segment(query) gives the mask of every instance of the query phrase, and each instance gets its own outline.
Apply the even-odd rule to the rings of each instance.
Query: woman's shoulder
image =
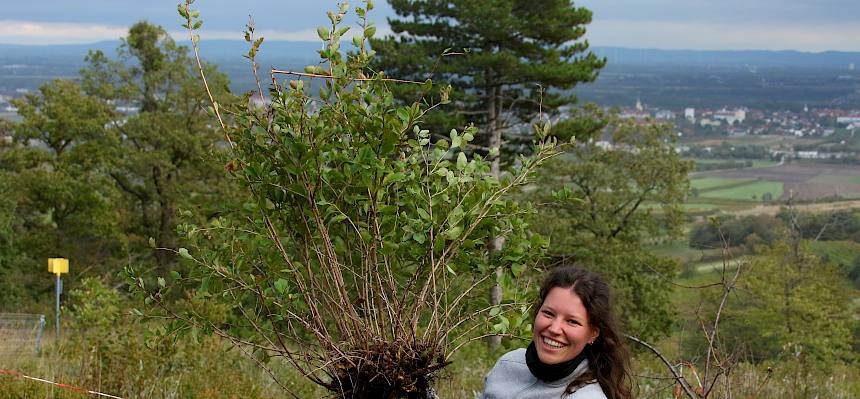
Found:
[[[525,356],[526,352],[526,348],[520,348],[508,352],[501,356],[497,362],[497,366],[501,363],[509,363],[526,364]]]
[[[607,397],[603,391],[600,385],[596,381],[588,384],[586,384],[580,387],[574,392],[566,397],[566,399],[607,399]]]
[[[518,392],[535,383],[537,380],[529,371],[525,359],[525,349],[518,349],[507,353],[498,360],[495,365],[486,378],[483,398],[487,399],[510,398],[512,392]]]
[[[491,377],[495,375],[497,377],[510,378],[511,374],[519,375],[523,375],[526,377],[531,377],[530,371],[527,375],[523,371],[527,371],[528,369],[525,358],[526,349],[521,348],[506,353],[498,359],[490,373]]]

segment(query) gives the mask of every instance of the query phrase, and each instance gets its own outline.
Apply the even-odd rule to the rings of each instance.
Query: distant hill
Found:
[[[849,71],[850,63],[860,69],[860,52],[733,51],[662,50],[607,47],[594,47],[592,51],[608,58],[608,63],[594,83],[578,85],[573,91],[581,100],[612,106],[632,106],[638,98],[648,105],[678,110],[688,106],[702,108],[746,106],[767,109],[801,109],[805,106],[820,107],[860,108],[860,70]],[[101,50],[110,56],[114,56],[120,41],[104,41],[90,44],[26,46],[0,44],[0,95],[18,96],[22,90],[34,90],[47,80],[59,77],[74,79],[85,65],[83,59],[89,50]],[[256,88],[246,59],[242,57],[248,50],[247,42],[235,40],[208,40],[204,37],[201,43],[201,55],[230,77],[232,91],[239,93]],[[265,41],[257,59],[263,71],[271,67],[300,70],[305,66],[319,62],[317,51],[321,46],[319,42]]]
[[[832,51],[815,53],[794,51],[719,51],[643,49],[612,47],[593,47],[592,51],[601,56],[607,57],[612,64],[635,65],[665,65],[731,67],[791,67],[847,69],[849,64],[854,63],[860,69],[860,52],[840,52]],[[82,59],[88,50],[101,50],[111,55],[119,45],[120,41],[103,41],[89,44],[61,45],[18,45],[0,44],[0,60],[25,57],[76,57]],[[320,49],[320,42],[276,41],[264,41],[261,57],[274,60],[300,60],[313,61],[317,59],[316,50]],[[201,42],[201,53],[206,59],[217,60],[240,58],[248,49],[247,43],[237,40],[208,40],[204,38]],[[179,43],[188,45],[188,41]]]
[[[89,50],[100,50],[109,55],[114,55],[121,42],[117,41],[104,41],[87,44],[55,45],[22,45],[0,44],[0,60],[23,59],[64,58],[73,57],[82,60]],[[316,50],[320,49],[320,42],[264,41],[260,55],[263,57],[281,59],[317,60]],[[243,54],[247,53],[248,47],[247,42],[236,40],[204,40],[200,44],[201,54],[204,58],[214,60],[237,58],[241,59]],[[188,46],[188,41],[178,43]]]
[[[730,67],[757,67],[761,68],[784,67],[848,69],[849,65],[853,63],[856,67],[860,69],[860,52],[840,52],[832,51],[815,53],[794,51],[715,51],[681,50],[639,49],[612,47],[595,47],[591,49],[598,55],[607,57],[610,63],[625,65],[668,65],[691,66]]]

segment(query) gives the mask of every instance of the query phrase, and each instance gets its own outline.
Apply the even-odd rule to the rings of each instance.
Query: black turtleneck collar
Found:
[[[526,363],[531,373],[537,378],[545,382],[553,382],[568,376],[575,371],[575,370],[586,356],[586,348],[578,355],[574,358],[568,361],[556,364],[545,364],[539,358],[536,347],[535,342],[531,342],[526,351]]]

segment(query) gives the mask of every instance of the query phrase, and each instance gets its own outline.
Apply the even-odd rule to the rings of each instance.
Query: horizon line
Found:
[[[598,48],[607,49],[639,50],[656,51],[679,52],[691,51],[689,52],[750,52],[793,53],[812,54],[835,53],[860,54],[860,50],[851,51],[830,49],[817,51],[792,49],[739,49],[735,48],[717,49],[677,48],[639,47],[612,45],[590,45],[588,49],[596,49]],[[68,47],[94,45],[105,43],[120,42],[122,38],[75,43],[34,43],[26,44],[6,42],[0,40],[0,46],[29,47],[48,47],[57,46]],[[303,44],[322,43],[316,40],[267,39],[265,43],[298,43]],[[228,42],[245,43],[244,39],[227,39],[223,38],[207,39],[203,36],[200,42]],[[178,43],[190,43],[190,40],[174,40]]]

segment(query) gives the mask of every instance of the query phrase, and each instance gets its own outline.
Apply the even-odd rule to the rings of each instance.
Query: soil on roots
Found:
[[[332,381],[326,388],[346,399],[424,399],[428,397],[434,372],[451,363],[445,361],[445,353],[437,347],[425,344],[409,342],[382,342],[370,344],[363,348],[348,351],[343,357],[332,366]]]

